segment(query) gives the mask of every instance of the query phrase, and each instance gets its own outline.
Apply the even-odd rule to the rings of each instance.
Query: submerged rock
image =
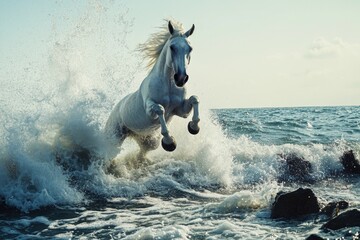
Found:
[[[342,156],[340,157],[340,161],[342,164],[346,173],[355,174],[360,174],[360,165],[359,160],[356,159],[354,155],[352,150],[351,150],[344,152]]]
[[[305,239],[308,240],[323,240],[325,239],[315,234],[311,234],[310,236]]]
[[[320,208],[317,198],[311,189],[306,189],[300,188],[297,190],[289,193],[279,192],[276,197],[271,210],[271,218],[294,218],[298,217],[302,215],[310,214],[319,212]]]
[[[280,154],[278,155],[284,163],[284,175],[279,178],[280,181],[306,181],[304,182],[312,181],[311,178],[310,173],[312,172],[312,168],[311,163],[303,158],[298,156],[294,153],[289,153],[291,154]]]
[[[321,209],[321,213],[323,213],[327,215],[332,218],[333,218],[337,216],[340,210],[347,209],[349,205],[349,203],[345,201],[341,201],[337,202],[332,202],[328,203],[325,207]]]
[[[342,228],[351,227],[360,227],[360,212],[358,209],[354,209],[345,212],[330,220],[321,227],[333,230],[337,230]]]

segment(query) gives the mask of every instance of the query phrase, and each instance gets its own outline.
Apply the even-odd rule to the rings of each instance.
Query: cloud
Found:
[[[352,46],[339,38],[336,38],[332,40],[327,40],[323,38],[317,38],[311,45],[307,50],[305,54],[305,57],[310,59],[327,58],[334,58],[339,56],[346,52],[347,49]]]

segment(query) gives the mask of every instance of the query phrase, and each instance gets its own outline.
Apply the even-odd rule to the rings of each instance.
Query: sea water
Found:
[[[356,239],[360,228],[349,228],[336,231],[328,231],[320,229],[325,220],[321,216],[313,215],[306,218],[287,220],[274,220],[270,218],[271,206],[278,191],[293,191],[300,187],[312,188],[322,206],[331,201],[343,200],[348,201],[351,208],[360,208],[360,191],[359,176],[347,176],[342,173],[343,168],[339,160],[344,151],[352,149],[356,157],[360,158],[360,106],[287,108],[232,109],[201,109],[201,132],[194,137],[187,132],[187,120],[174,118],[169,127],[178,144],[178,148],[171,154],[160,148],[150,153],[145,164],[139,162],[136,156],[139,147],[129,138],[119,149],[111,147],[101,132],[113,105],[132,90],[136,89],[140,83],[136,78],[137,65],[128,62],[137,63],[136,57],[129,52],[126,43],[126,36],[132,23],[126,20],[126,12],[115,12],[96,2],[83,13],[79,20],[60,19],[68,24],[57,28],[56,21],[41,58],[30,56],[14,65],[10,63],[2,68],[0,148],[0,239],[283,239],[303,239],[314,233],[331,239],[338,238]],[[311,181],[297,181],[287,175],[280,154],[296,154],[312,164]]]

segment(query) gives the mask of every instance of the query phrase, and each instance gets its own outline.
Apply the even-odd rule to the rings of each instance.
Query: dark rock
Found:
[[[286,193],[282,192],[278,193],[273,204],[271,212],[271,218],[293,218],[308,214],[318,213],[320,209],[318,201],[316,197],[311,189],[306,189],[300,188],[297,190],[292,192]]]
[[[291,154],[281,154],[277,155],[284,161],[284,176],[280,177],[280,180],[285,181],[308,181],[311,179],[310,174],[312,171],[312,167],[310,162],[301,157],[300,157],[293,153],[289,153]]]
[[[337,230],[342,228],[351,227],[360,227],[360,211],[356,209],[354,209],[345,212],[330,220],[321,227],[333,230]]]
[[[360,174],[360,165],[359,160],[356,159],[354,155],[352,150],[351,150],[344,152],[342,156],[340,157],[340,161],[342,164],[346,173],[355,174]]]
[[[307,240],[325,240],[325,239],[315,234],[311,234],[310,236],[305,239]]]
[[[3,214],[8,214],[19,213],[20,211],[16,208],[12,206],[7,205],[5,200],[4,198],[0,196],[0,215]]]
[[[349,204],[348,202],[344,201],[340,201],[338,202],[331,202],[326,205],[322,210],[321,208],[321,213],[323,213],[327,215],[332,218],[336,217],[338,215],[339,211],[344,209],[348,208]]]

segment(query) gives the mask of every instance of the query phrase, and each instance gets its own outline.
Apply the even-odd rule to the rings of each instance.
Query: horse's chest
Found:
[[[167,87],[158,88],[160,87],[155,88],[153,88],[157,90],[151,92],[157,94],[153,94],[151,98],[157,103],[162,105],[165,109],[167,114],[171,114],[174,110],[182,106],[184,102],[185,94],[185,88],[178,88],[174,86],[170,85],[167,89]]]
[[[165,107],[163,108],[170,109],[174,109],[180,106],[181,106],[182,102],[183,102],[183,98],[181,96],[175,95],[166,95],[168,96],[164,96],[160,101],[160,104]]]

